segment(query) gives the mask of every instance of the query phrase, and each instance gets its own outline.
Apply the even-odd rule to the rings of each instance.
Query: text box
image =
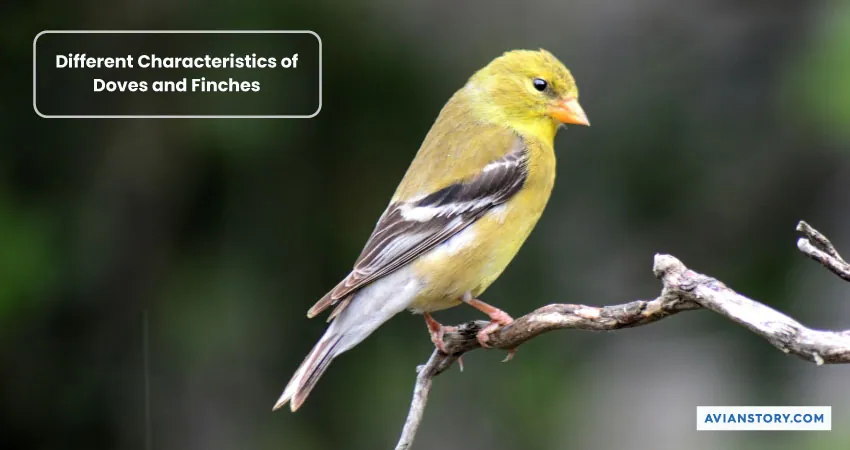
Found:
[[[322,43],[318,35],[312,31],[276,30],[69,30],[58,31],[48,30],[40,33],[33,39],[33,108],[43,118],[309,118],[318,115],[322,104]]]

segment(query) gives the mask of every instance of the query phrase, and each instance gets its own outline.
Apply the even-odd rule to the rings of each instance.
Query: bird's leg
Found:
[[[428,312],[424,312],[423,315],[430,334],[431,339],[437,349],[443,353],[448,355],[443,338],[446,331],[456,331],[456,327],[444,326],[435,320]]]
[[[453,326],[444,326],[435,320],[428,312],[424,312],[423,314],[428,328],[431,339],[437,349],[444,354],[448,355],[449,354],[445,346],[445,342],[442,340],[446,331],[452,332],[457,331],[457,327]],[[463,371],[463,362],[461,357],[458,357],[457,360],[461,371]]]
[[[480,345],[485,348],[490,348],[490,345],[486,343],[489,341],[489,334],[501,327],[513,323],[513,318],[508,314],[502,310],[472,297],[471,293],[468,292],[463,295],[463,302],[470,305],[489,316],[491,322],[477,333],[477,339]],[[508,350],[508,356],[502,362],[510,361],[514,356],[516,352],[516,348]]]

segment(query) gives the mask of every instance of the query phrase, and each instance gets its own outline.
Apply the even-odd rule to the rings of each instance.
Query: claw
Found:
[[[513,318],[504,311],[488,304],[480,300],[472,298],[471,293],[466,293],[463,298],[464,302],[488,315],[491,321],[487,326],[483,328],[477,333],[476,337],[482,348],[492,348],[488,343],[490,334],[503,326],[507,326],[513,322]],[[511,361],[516,353],[516,348],[510,350],[507,356],[503,362]]]
[[[442,353],[447,355],[449,354],[446,348],[443,338],[446,331],[452,332],[457,331],[457,327],[453,326],[444,326],[435,320],[428,312],[423,313],[429,332],[431,339],[437,349]],[[464,368],[462,357],[458,356],[457,361],[460,371],[463,372]]]
[[[515,348],[508,350],[508,354],[507,355],[501,362],[505,363],[511,361],[514,357],[516,353],[517,349]]]
[[[448,355],[443,338],[446,331],[453,332],[451,331],[456,331],[456,327],[450,326],[443,326],[432,317],[428,312],[423,313],[429,332],[432,341],[437,349],[444,354]]]

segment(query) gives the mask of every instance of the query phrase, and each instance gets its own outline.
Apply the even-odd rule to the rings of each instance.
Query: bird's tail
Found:
[[[354,301],[346,300],[335,313],[335,317],[322,337],[295,372],[273,409],[278,409],[288,402],[293,413],[300,407],[334,358],[363,341],[382,324],[409,305],[412,297],[418,294],[418,290],[407,287],[410,283],[410,276],[402,272],[397,272],[375,282],[356,294],[359,298]]]
[[[342,351],[338,351],[339,345],[343,340],[345,335],[336,331],[337,327],[331,326],[313,348],[299,367],[287,385],[279,399],[272,409],[277,410],[289,402],[292,412],[296,411],[302,404],[332,361]]]

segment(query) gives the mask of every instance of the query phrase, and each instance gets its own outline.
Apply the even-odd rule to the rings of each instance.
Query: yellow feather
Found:
[[[422,279],[426,280],[425,287],[411,305],[411,309],[418,311],[434,311],[451,307],[460,303],[463,295],[468,292],[474,297],[478,296],[498,278],[520,249],[541,216],[544,208],[549,199],[555,178],[555,158],[552,145],[538,140],[529,142],[528,149],[530,153],[529,175],[522,190],[504,204],[491,211],[453,238],[458,241],[469,240],[452,252],[437,249],[424,255],[412,263],[413,268]]]
[[[552,99],[534,90],[530,80],[537,78],[546,79],[556,96],[577,98],[578,94],[572,75],[557,59],[545,50],[537,51],[514,51],[505,53],[472,76],[465,86],[455,93],[443,108],[416,155],[393,197],[393,201],[405,200],[430,193],[456,182],[466,180],[476,175],[489,163],[505,155],[514,143],[513,136],[507,130],[520,135],[528,142],[535,142],[538,146],[551,148],[560,123],[548,114]],[[537,154],[542,155],[552,153],[541,149]],[[532,164],[543,164],[532,160]]]
[[[529,154],[529,174],[523,188],[503,205],[489,212],[441,247],[418,258],[412,265],[417,274],[426,281],[424,289],[410,307],[418,311],[433,311],[457,305],[466,291],[477,297],[500,275],[517,253],[539,219],[550,196],[555,177],[556,161],[553,147],[554,137],[560,124],[547,113],[554,99],[577,98],[578,94],[574,81],[568,70],[547,51],[515,51],[506,53],[475,74],[446,104],[426,138],[392,200],[404,200],[427,194],[456,182],[469,179],[480,173],[483,167],[509,152],[518,134],[524,140]],[[548,97],[535,90],[531,82],[535,78],[546,79],[555,95]]]

